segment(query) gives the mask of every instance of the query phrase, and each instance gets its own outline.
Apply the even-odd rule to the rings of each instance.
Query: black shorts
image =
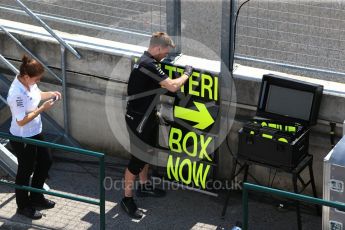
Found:
[[[143,168],[147,163],[143,158],[141,152],[148,152],[150,148],[151,150],[156,147],[157,140],[158,136],[158,122],[156,116],[154,112],[151,113],[142,129],[142,132],[140,133],[137,131],[138,127],[142,120],[145,114],[132,111],[127,111],[126,116],[126,121],[127,127],[129,134],[131,150],[131,157],[130,161],[128,165],[128,169],[132,174],[137,175],[140,173]]]
[[[127,110],[126,117],[126,123],[131,132],[130,133],[129,131],[131,143],[136,137],[138,138],[147,144],[153,147],[157,146],[156,145],[157,139],[158,123],[157,118],[154,111],[151,113],[142,129],[141,133],[138,132],[137,129],[144,116],[144,114],[136,112],[128,111]]]

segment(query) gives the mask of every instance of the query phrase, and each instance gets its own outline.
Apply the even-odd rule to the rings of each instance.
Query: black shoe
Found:
[[[50,209],[55,207],[55,202],[51,200],[44,198],[37,200],[33,199],[31,200],[31,204],[33,207],[46,209]]]
[[[123,198],[121,201],[121,206],[124,211],[132,218],[137,219],[141,219],[143,217],[143,213],[137,207],[133,199],[134,198]]]
[[[136,195],[139,197],[163,197],[167,194],[166,193],[164,190],[157,188],[156,188],[149,184],[143,184],[145,185],[140,185],[136,192]]]
[[[24,208],[17,208],[17,213],[21,215],[25,216],[31,219],[38,220],[36,219],[40,219],[42,218],[42,214],[38,211],[32,207],[26,207]]]

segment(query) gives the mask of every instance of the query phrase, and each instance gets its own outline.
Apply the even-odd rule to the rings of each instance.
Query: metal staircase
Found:
[[[14,36],[4,26],[0,25],[0,32],[2,31],[28,54],[42,64],[49,74],[50,74],[62,84],[63,104],[64,124],[63,128],[46,113],[41,114],[43,126],[43,132],[45,135],[46,141],[56,143],[67,145],[75,147],[80,147],[80,144],[69,135],[69,127],[67,107],[66,73],[66,49],[79,59],[81,58],[78,52],[61,38],[47,25],[29,9],[19,0],[15,0],[31,18],[37,22],[50,33],[52,37],[56,39],[60,43],[61,49],[61,77],[55,74],[45,63],[40,60]],[[9,62],[5,57],[1,55],[1,49],[0,52],[0,62],[4,63],[15,75],[9,75],[4,73],[0,73],[0,131],[4,132],[8,132],[10,125],[11,117],[6,100],[8,90],[14,77],[19,73],[18,69]],[[0,138],[0,168],[10,176],[15,177],[17,170],[18,162],[17,164],[17,159],[9,150],[6,146],[9,142],[9,140]],[[45,185],[45,189],[50,188]]]

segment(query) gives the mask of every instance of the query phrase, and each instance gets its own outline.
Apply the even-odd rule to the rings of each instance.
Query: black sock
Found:
[[[150,183],[150,181],[147,181],[143,183],[140,182],[140,184],[139,182],[140,186],[145,186],[145,185]]]
[[[138,188],[141,190],[151,190],[155,187],[152,186],[152,184],[148,183],[144,184],[140,184],[142,185]]]
[[[125,202],[130,200],[134,198],[132,197],[125,197],[124,196],[123,201],[125,201]]]

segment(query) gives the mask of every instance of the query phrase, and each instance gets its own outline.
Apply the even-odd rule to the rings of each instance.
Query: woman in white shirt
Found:
[[[50,109],[54,106],[55,101],[61,99],[61,94],[58,92],[43,92],[38,88],[37,84],[43,76],[44,70],[43,66],[35,60],[31,59],[24,55],[22,61],[19,74],[12,83],[8,93],[7,101],[10,107],[12,118],[10,133],[15,136],[30,138],[40,140],[44,140],[42,133],[41,113]],[[19,185],[29,186],[30,176],[33,174],[31,186],[37,188],[42,189],[52,163],[52,157],[50,151],[45,148],[19,142],[11,141],[11,145],[17,156],[18,162],[18,169],[16,179],[16,184]],[[17,213],[33,219],[40,219],[43,215],[35,208],[53,208],[56,203],[43,197],[43,194],[31,192],[29,197],[29,191],[15,189],[17,207]],[[44,101],[40,107],[39,104],[42,101]]]

